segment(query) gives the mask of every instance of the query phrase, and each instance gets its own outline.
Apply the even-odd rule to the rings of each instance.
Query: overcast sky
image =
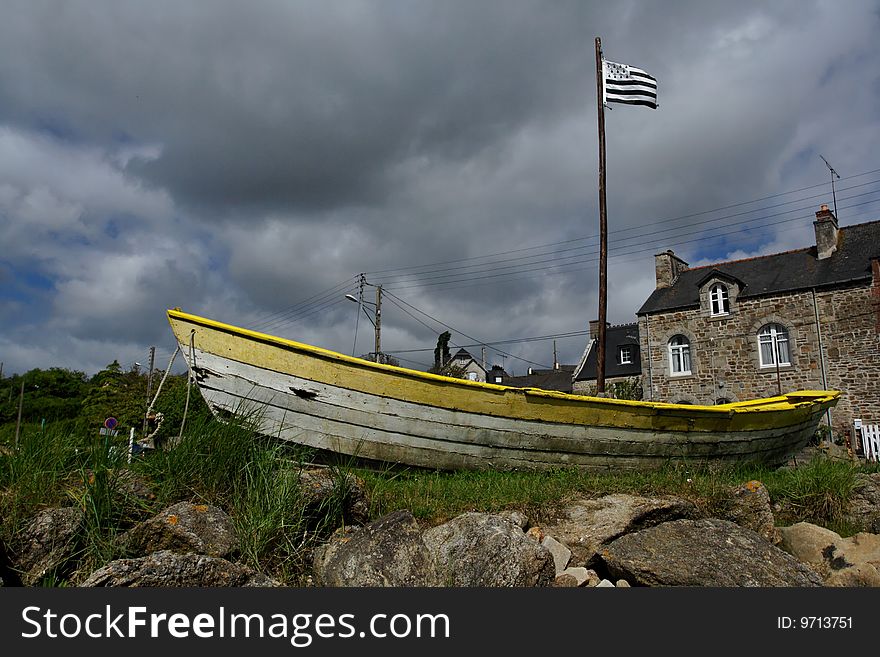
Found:
[[[653,254],[670,248],[694,265],[812,245],[815,210],[833,202],[826,158],[841,176],[835,185],[841,226],[880,218],[880,8],[878,2],[851,0],[769,2],[440,0],[80,1],[4,0],[0,29],[0,356],[5,374],[55,366],[93,373],[116,358],[127,368],[157,346],[157,366],[164,367],[175,345],[164,312],[172,307],[347,353],[372,351],[372,326],[343,295],[357,292],[357,275],[366,273],[368,300],[384,285],[382,346],[410,367],[430,366],[438,332],[450,328],[454,346],[490,343],[486,358],[516,374],[552,363],[553,340],[520,340],[582,332],[597,315],[598,163],[594,37],[601,37],[606,59],[643,68],[659,80],[659,109],[613,105],[606,115],[610,244],[608,320],[629,323],[654,287]],[[577,363],[587,338],[557,337],[560,362]]]

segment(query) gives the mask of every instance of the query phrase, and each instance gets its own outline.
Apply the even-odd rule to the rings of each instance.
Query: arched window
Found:
[[[789,338],[786,330],[781,324],[771,323],[763,326],[758,333],[759,358],[761,367],[790,366]]]
[[[690,346],[687,338],[682,335],[676,335],[670,339],[668,345],[670,369],[670,373],[674,376],[691,374]]]
[[[722,405],[729,404],[730,400],[726,398],[722,397],[719,397],[719,398],[715,400],[715,405]]]
[[[710,307],[712,316],[727,315],[730,311],[729,296],[727,287],[720,283],[716,283],[710,287]]]

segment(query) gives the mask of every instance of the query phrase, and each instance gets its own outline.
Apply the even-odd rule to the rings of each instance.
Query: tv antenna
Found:
[[[830,171],[831,177],[832,194],[833,198],[834,212],[835,217],[839,220],[837,213],[836,198],[834,183],[835,177],[840,179],[840,176],[834,168],[830,164],[825,157],[820,154],[819,155]]]

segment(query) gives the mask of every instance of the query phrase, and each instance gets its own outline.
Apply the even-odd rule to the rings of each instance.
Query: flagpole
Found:
[[[604,113],[604,81],[602,61],[601,38],[595,37],[596,62],[598,134],[599,154],[599,203],[600,225],[599,282],[598,330],[597,343],[596,377],[596,392],[600,397],[605,395],[605,370],[607,295],[607,219],[606,196],[606,159]]]

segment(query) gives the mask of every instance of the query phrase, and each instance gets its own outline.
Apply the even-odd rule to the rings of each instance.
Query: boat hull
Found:
[[[252,417],[261,433],[314,448],[371,460],[440,469],[652,468],[673,460],[702,461],[756,461],[772,465],[781,463],[809,442],[825,410],[835,404],[839,393],[832,391],[805,391],[774,398],[714,407],[706,407],[595,398],[534,389],[520,389],[449,378],[371,362],[223,324],[179,311],[168,311],[169,320],[201,392],[214,414],[245,413]]]

